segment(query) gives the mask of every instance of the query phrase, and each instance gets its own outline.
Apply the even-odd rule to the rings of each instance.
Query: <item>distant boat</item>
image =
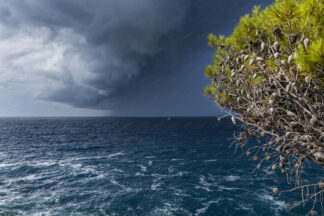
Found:
[[[167,119],[167,120],[171,120],[171,119],[170,115]]]

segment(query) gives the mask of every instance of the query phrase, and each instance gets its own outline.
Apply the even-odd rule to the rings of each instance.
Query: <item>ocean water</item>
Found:
[[[305,215],[310,206],[300,206],[292,209],[291,204],[300,201],[300,193],[286,193],[275,196],[271,189],[277,185],[280,189],[287,189],[294,186],[287,184],[285,177],[268,169],[256,170],[256,163],[245,156],[243,151],[236,151],[229,147],[235,129],[228,118],[220,122],[215,118],[173,118],[169,121],[165,118],[2,118],[0,122],[0,215],[110,215],[130,216],[135,215],[161,216],[170,215]],[[323,170],[313,165],[305,175],[305,182],[313,182],[323,176]]]

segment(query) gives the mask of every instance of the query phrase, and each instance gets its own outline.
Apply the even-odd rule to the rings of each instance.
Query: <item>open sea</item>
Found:
[[[305,215],[310,206],[291,208],[292,204],[300,201],[300,192],[273,195],[272,187],[283,189],[293,188],[294,184],[288,185],[286,177],[267,168],[260,170],[255,169],[257,163],[246,157],[243,151],[230,148],[231,138],[236,129],[228,118],[219,122],[216,118],[154,118],[0,118],[0,215],[45,215],[55,215],[59,216],[70,215],[90,216],[110,215],[131,216],[135,215],[152,216],[177,215],[181,216],[216,215]],[[305,175],[305,182],[315,182],[323,176],[323,169],[313,165]]]

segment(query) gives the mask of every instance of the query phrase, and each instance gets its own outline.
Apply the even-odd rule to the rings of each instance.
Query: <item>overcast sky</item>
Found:
[[[217,115],[219,111],[214,103],[203,96],[203,88],[209,81],[204,75],[204,67],[211,62],[214,49],[207,46],[206,35],[210,33],[229,35],[241,16],[251,11],[253,5],[259,4],[263,7],[272,2],[269,0],[118,0],[0,0],[0,116],[95,116],[99,115],[128,116],[197,116]]]

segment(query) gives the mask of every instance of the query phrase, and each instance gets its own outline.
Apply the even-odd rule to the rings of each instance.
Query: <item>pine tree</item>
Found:
[[[242,122],[243,129],[235,138],[235,145],[244,147],[250,137],[258,137],[265,141],[263,146],[255,146],[247,150],[247,155],[258,159],[259,163],[256,168],[262,169],[262,165],[271,166],[274,170],[279,169],[283,175],[296,176],[297,187],[292,189],[313,189],[311,194],[303,194],[303,200],[315,200],[324,190],[324,180],[310,185],[303,185],[300,177],[301,169],[308,169],[303,165],[306,161],[311,160],[324,168],[324,29],[324,0],[276,0],[273,4],[261,11],[259,6],[254,7],[251,14],[243,16],[231,35],[227,37],[223,36],[208,35],[209,46],[216,46],[216,53],[213,58],[213,64],[206,67],[205,75],[212,80],[211,84],[205,88],[205,94],[216,102],[231,117],[234,124],[238,121]],[[309,213],[316,214],[313,206]],[[274,193],[279,193],[278,187],[273,189]]]

